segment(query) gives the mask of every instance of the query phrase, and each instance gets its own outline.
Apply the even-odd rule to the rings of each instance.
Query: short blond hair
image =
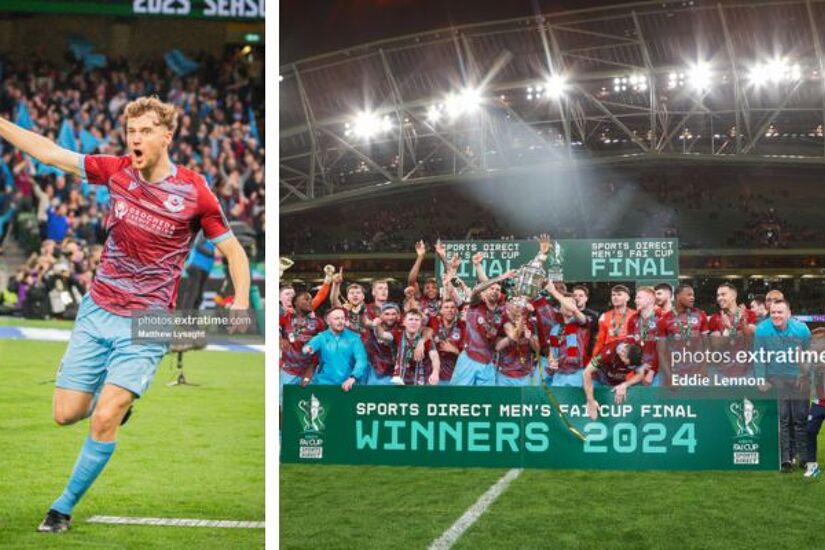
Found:
[[[172,104],[163,102],[156,96],[138,98],[128,103],[124,109],[124,113],[127,124],[129,119],[139,117],[151,112],[157,114],[160,125],[166,126],[173,134],[177,127],[177,108]]]

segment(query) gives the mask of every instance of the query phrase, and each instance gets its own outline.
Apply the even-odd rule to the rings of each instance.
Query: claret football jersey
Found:
[[[202,176],[186,168],[173,165],[172,174],[156,184],[144,181],[128,156],[84,155],[81,159],[81,175],[92,184],[107,185],[110,195],[110,208],[106,221],[107,235],[100,264],[91,288],[91,296],[100,307],[117,315],[131,316],[133,312],[154,309],[170,310],[174,308],[184,263],[194,238],[202,228],[206,237],[216,243],[230,237],[232,233],[218,201]]]

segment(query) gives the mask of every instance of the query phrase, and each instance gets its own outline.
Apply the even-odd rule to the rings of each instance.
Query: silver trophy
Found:
[[[511,295],[511,302],[521,308],[526,307],[528,303],[537,297],[539,293],[546,283],[547,279],[547,273],[543,266],[547,259],[546,255],[539,253],[535,258],[517,270]]]

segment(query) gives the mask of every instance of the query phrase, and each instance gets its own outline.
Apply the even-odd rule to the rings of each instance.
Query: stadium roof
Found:
[[[693,0],[636,3],[467,25],[379,41],[298,61],[280,68],[280,199],[283,211],[305,208],[351,194],[354,190],[394,188],[408,184],[505,174],[553,163],[589,160],[646,162],[678,158],[771,162],[824,163],[825,71],[821,30],[825,25],[825,6],[821,0],[709,3]]]

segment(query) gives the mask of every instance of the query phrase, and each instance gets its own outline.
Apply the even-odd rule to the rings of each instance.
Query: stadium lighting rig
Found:
[[[617,77],[613,79],[613,92],[626,92],[629,88],[636,92],[644,92],[648,90],[648,81],[646,76],[635,74],[623,77]]]
[[[528,100],[548,98],[555,100],[559,99],[565,94],[568,87],[568,82],[565,76],[559,74],[555,74],[550,76],[543,82],[528,87],[526,93],[526,97]]]
[[[444,110],[450,119],[455,119],[465,114],[469,114],[475,112],[480,108],[482,101],[482,95],[481,90],[474,88],[465,88],[456,93],[452,93],[448,95],[443,104]]]
[[[360,112],[354,118],[352,122],[345,124],[345,136],[355,135],[355,137],[368,140],[380,134],[391,132],[394,126],[391,117],[388,115],[381,117],[374,113],[366,112]]]
[[[755,64],[750,70],[748,74],[749,83],[755,87],[761,87],[767,84],[778,84],[784,82],[794,82],[799,81],[802,77],[802,72],[801,65],[797,63],[792,64],[785,59],[775,58],[765,62]]]
[[[700,62],[688,68],[686,83],[692,88],[700,92],[706,91],[710,89],[712,81],[712,73],[709,64],[705,62]]]

